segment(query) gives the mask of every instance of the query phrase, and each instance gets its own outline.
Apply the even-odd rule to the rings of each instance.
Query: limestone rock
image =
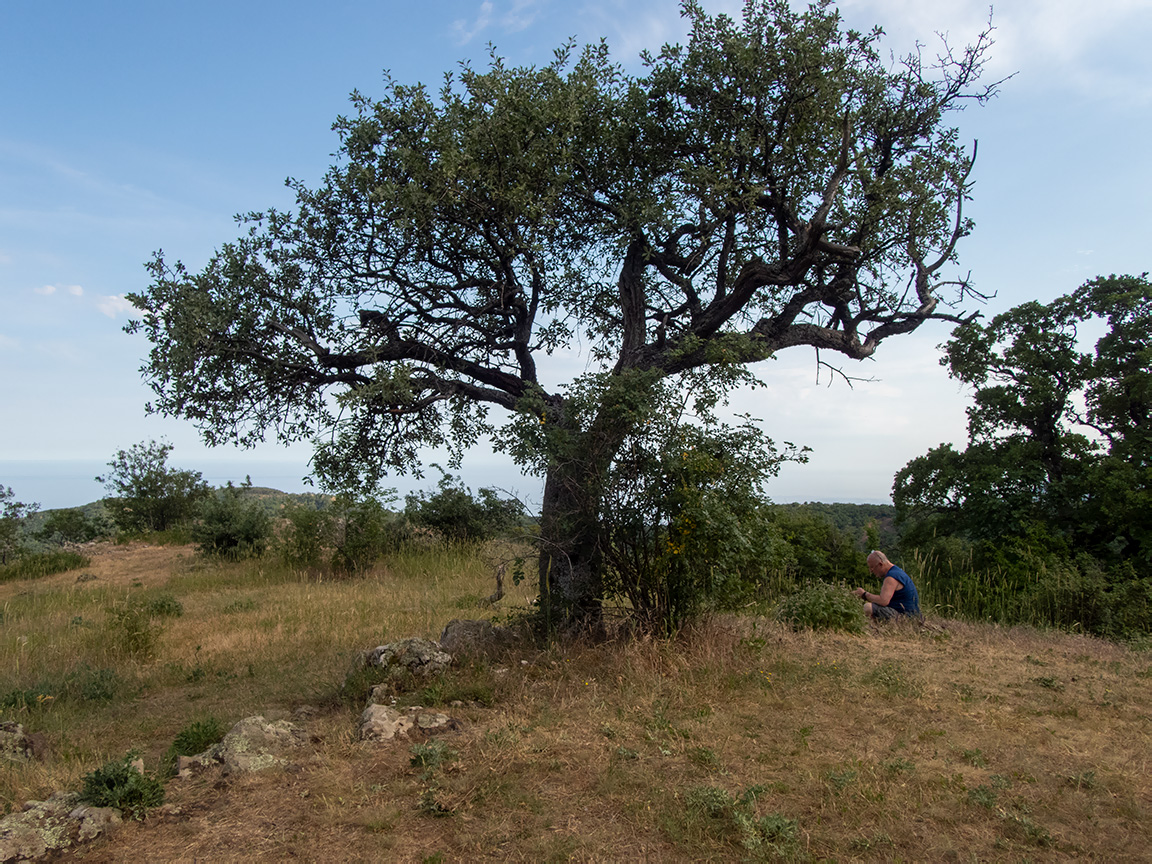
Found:
[[[76,793],[57,792],[44,802],[29,802],[21,812],[12,814],[0,820],[0,863],[34,860],[109,832],[122,823],[121,815],[113,808],[98,808],[81,804]]]
[[[519,634],[508,628],[496,626],[487,620],[453,619],[446,625],[440,638],[440,645],[443,650],[455,656],[488,656],[508,649],[518,644],[520,640]]]
[[[38,756],[43,749],[43,736],[31,735],[25,733],[22,725],[13,721],[2,721],[0,725],[0,758],[16,761],[27,761]]]
[[[424,736],[459,729],[459,723],[447,715],[418,707],[412,707],[400,710],[387,705],[369,704],[361,716],[359,734],[361,740],[389,741],[398,738],[411,738],[414,732]]]
[[[285,720],[270,722],[259,714],[239,721],[225,736],[223,740],[202,754],[180,762],[178,766],[182,773],[198,766],[223,765],[225,772],[251,772],[289,765],[284,753],[305,744],[308,737],[294,724]]]
[[[452,663],[451,655],[442,650],[437,642],[416,637],[412,637],[396,642],[380,646],[368,652],[365,658],[365,665],[382,667],[398,675],[408,673],[420,676],[432,675],[447,669]]]

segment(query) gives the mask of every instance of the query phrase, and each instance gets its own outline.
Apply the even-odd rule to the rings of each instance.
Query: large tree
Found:
[[[910,543],[926,542],[930,536],[956,535],[994,549],[1012,540],[1040,541],[1063,552],[1086,552],[1109,566],[1129,562],[1143,573],[1152,562],[1152,345],[1152,286],[1145,275],[1100,277],[1045,305],[1033,300],[998,315],[985,325],[974,320],[957,329],[945,347],[944,363],[955,378],[974,388],[967,448],[959,452],[946,443],[911,461],[896,476],[892,496],[901,518],[911,525]],[[1086,345],[1085,333],[1102,333],[1093,346]]]
[[[887,65],[877,50],[880,33],[845,30],[829,1],[795,13],[784,0],[749,0],[741,22],[683,3],[691,28],[687,43],[644,56],[644,74],[631,76],[610,61],[605,44],[561,49],[546,68],[509,68],[495,54],[484,72],[465,65],[438,92],[390,81],[379,101],[354,92],[352,116],[338,118],[339,159],[316,188],[292,180],[297,206],[246,215],[247,234],[221,248],[200,273],[156,255],[148,289],[129,297],[144,315],[128,329],[144,331],[154,346],[143,370],[158,396],[150,409],[195,421],[207,442],[316,439],[314,469],[330,486],[373,485],[384,473],[416,467],[423,447],[448,445],[458,456],[485,433],[545,479],[541,531],[540,588],[571,616],[596,616],[602,590],[598,516],[603,484],[621,443],[645,418],[655,388],[680,380],[707,406],[753,375],[748,368],[791,346],[808,346],[858,361],[871,356],[886,338],[911,331],[929,319],[960,320],[946,305],[964,297],[969,285],[952,273],[957,243],[971,228],[962,211],[974,158],[946,119],[969,99],[986,100],[996,88],[978,83],[988,38],[928,63],[917,53]],[[537,366],[542,355],[579,345],[588,353],[590,370],[570,387],[546,387]]]

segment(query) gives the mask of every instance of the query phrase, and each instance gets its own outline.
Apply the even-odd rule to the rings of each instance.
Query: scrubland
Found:
[[[77,789],[85,773],[134,749],[156,773],[174,736],[190,723],[213,717],[225,727],[250,714],[299,720],[312,741],[293,767],[246,776],[206,774],[165,781],[168,807],[68,855],[82,861],[296,860],[445,862],[462,860],[591,861],[948,861],[1148,860],[1152,806],[1152,656],[1135,648],[1077,634],[931,618],[927,627],[881,627],[859,636],[791,631],[754,611],[706,618],[671,639],[622,638],[594,644],[574,640],[525,645],[496,659],[469,661],[401,696],[407,703],[435,705],[458,720],[460,728],[430,742],[369,743],[356,740],[357,717],[364,704],[343,686],[358,652],[408,636],[436,637],[450,618],[511,619],[528,610],[536,586],[512,586],[496,606],[485,606],[496,564],[509,550],[430,544],[390,556],[362,577],[334,578],[290,569],[267,560],[225,563],[203,560],[191,547],[136,544],[94,546],[84,570],[0,584],[0,717],[42,734],[48,749],[41,760],[0,766],[0,806],[9,811],[58,789]]]

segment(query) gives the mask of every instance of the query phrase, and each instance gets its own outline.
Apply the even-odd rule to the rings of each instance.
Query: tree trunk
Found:
[[[598,512],[600,477],[596,477],[594,467],[582,465],[593,477],[569,466],[552,466],[546,477],[540,527],[541,544],[539,558],[540,604],[548,624],[561,624],[567,628],[586,629],[594,633],[602,630],[603,558],[600,547]]]

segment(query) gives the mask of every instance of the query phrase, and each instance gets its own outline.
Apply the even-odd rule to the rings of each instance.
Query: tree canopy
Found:
[[[987,325],[974,321],[959,328],[944,348],[950,375],[976,388],[969,414],[969,443],[963,452],[945,444],[910,462],[896,477],[893,498],[901,517],[913,524],[912,543],[934,534],[958,535],[977,542],[1000,543],[1009,538],[1029,538],[1066,553],[1086,552],[1110,567],[1128,561],[1143,573],[1152,562],[1152,420],[1152,285],[1146,275],[1097,278],[1046,305],[1032,301],[995,316]],[[1089,349],[1083,333],[1103,332]]]
[[[603,562],[597,525],[603,486],[619,448],[652,409],[652,390],[671,378],[707,413],[733,386],[755,380],[749,366],[800,344],[860,361],[884,341],[933,319],[961,321],[955,305],[972,289],[955,267],[957,243],[972,227],[963,213],[975,154],[947,121],[949,113],[996,90],[978,81],[989,41],[985,32],[967,49],[886,64],[877,49],[880,33],[845,30],[829,1],[794,13],[784,1],[749,0],[740,22],[685,1],[688,41],[644,56],[644,73],[632,76],[610,60],[607,45],[563,46],[547,67],[510,67],[495,54],[483,72],[465,64],[437,92],[390,80],[379,100],[354,92],[351,115],[336,120],[339,158],[316,187],[294,180],[295,209],[252,212],[240,219],[248,232],[222,247],[199,273],[156,254],[148,288],[129,297],[143,315],[129,326],[153,343],[143,370],[157,397],[149,409],[192,420],[209,443],[314,439],[314,471],[331,487],[374,485],[386,472],[418,469],[422,448],[447,445],[456,459],[485,433],[546,480],[542,516],[541,584],[573,615],[598,609]],[[577,347],[588,353],[589,371],[568,386],[551,386],[539,370],[547,354]]]

